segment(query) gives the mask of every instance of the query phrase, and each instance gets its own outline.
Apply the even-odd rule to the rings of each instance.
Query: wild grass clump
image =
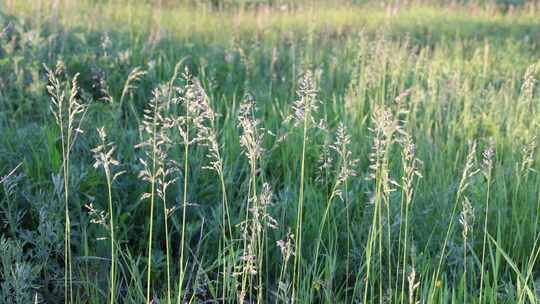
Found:
[[[533,4],[506,11],[489,4],[476,5],[408,4],[379,6],[349,3],[342,8],[330,3],[299,4],[217,5],[161,3],[152,7],[130,2],[59,2],[55,4],[20,2],[9,5],[13,15],[0,15],[0,115],[0,303],[411,303],[538,303],[538,258],[540,254],[540,183],[537,140],[540,124],[538,80],[538,11]]]

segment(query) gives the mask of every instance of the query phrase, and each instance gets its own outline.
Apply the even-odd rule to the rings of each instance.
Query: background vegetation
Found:
[[[540,168],[536,137],[540,126],[540,107],[537,83],[539,68],[540,14],[537,3],[504,1],[407,2],[327,1],[21,1],[2,2],[0,28],[0,303],[451,303],[538,303],[540,296],[537,259],[540,252]]]

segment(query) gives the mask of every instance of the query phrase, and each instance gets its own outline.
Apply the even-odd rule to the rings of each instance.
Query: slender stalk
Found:
[[[392,249],[391,234],[391,217],[390,198],[387,192],[384,196],[385,198],[386,213],[387,217],[386,219],[387,223],[386,222],[387,230],[387,264],[388,284],[388,288],[389,290],[393,290],[392,285],[392,264],[391,253]]]
[[[116,296],[115,294],[116,262],[115,234],[114,215],[112,199],[112,187],[111,182],[112,184],[110,173],[107,167],[105,171],[106,175],[107,183],[108,198],[109,214],[110,236],[111,256],[110,282],[111,286],[110,287],[110,302],[111,304],[115,303]]]
[[[467,303],[467,238],[466,233],[463,238],[464,244],[463,254],[464,260],[464,271],[463,275],[464,277],[463,282],[464,280],[463,293],[463,303]]]
[[[381,214],[382,186],[381,174],[380,169],[381,156],[377,149],[375,152],[375,158],[372,163],[375,164],[375,172],[373,173],[375,180],[375,191],[373,200],[374,202],[374,206],[372,222],[370,229],[370,234],[367,241],[366,250],[366,263],[367,267],[366,274],[363,302],[367,304],[368,289],[370,281],[372,253],[373,248],[376,244],[378,238],[379,260],[378,258],[379,266],[379,289],[380,297],[382,297],[382,267],[381,263],[382,257],[382,244],[381,240],[382,236],[382,227],[381,222],[382,218]],[[377,236],[380,232],[381,236]]]
[[[377,236],[377,226],[380,219],[378,210],[380,209],[380,204],[379,181],[377,183],[376,191],[374,201],[374,208],[371,227],[370,228],[370,232],[367,243],[366,250],[366,265],[367,269],[366,272],[365,285],[364,290],[363,303],[368,303],[368,289],[370,281],[372,256]]]
[[[303,136],[302,149],[300,179],[300,188],[299,192],[297,216],[296,225],[296,238],[295,242],[296,246],[296,252],[294,262],[293,283],[292,298],[292,302],[295,303],[297,295],[297,289],[299,289],[299,281],[301,273],[301,266],[302,244],[302,227],[303,215],[304,193],[305,162],[306,147],[307,141],[308,119],[307,112],[304,118]]]
[[[168,228],[168,217],[169,213],[167,208],[166,199],[166,189],[162,189],[163,201],[164,223],[165,235],[166,257],[166,266],[167,300],[167,304],[171,304],[171,286],[170,265],[171,265],[170,260],[170,240]],[[163,182],[166,183],[166,181]]]
[[[458,188],[456,196],[450,217],[450,222],[446,232],[437,268],[435,274],[434,272],[432,283],[436,286],[438,281],[443,261],[445,257],[446,249],[452,231],[454,226],[454,218],[456,214],[457,210],[458,204],[465,190],[469,184],[469,179],[479,171],[474,170],[476,149],[476,143],[472,142],[470,146],[469,151],[464,169],[461,178]],[[435,291],[433,290],[430,295],[429,302],[432,302],[435,295]]]
[[[177,303],[180,304],[183,299],[183,282],[185,275],[184,255],[186,223],[187,197],[188,186],[189,162],[189,146],[190,134],[189,136],[190,128],[189,118],[190,112],[190,99],[186,97],[186,104],[185,125],[186,129],[184,143],[184,179],[183,183],[182,216],[182,226],[181,230],[180,251],[180,257],[179,261],[180,265],[180,270],[178,286],[178,294]]]
[[[65,289],[70,291],[65,293],[65,303],[73,303],[72,269],[71,252],[71,227],[69,209],[69,196],[68,192],[69,186],[69,160],[70,156],[69,149],[66,148],[66,144],[69,148],[69,135],[66,143],[63,128],[61,126],[61,133],[63,160],[64,200],[65,210],[64,208],[65,218],[65,243],[64,256],[66,257],[64,262],[65,270],[65,279],[64,285]],[[67,288],[69,283],[69,289]]]
[[[484,221],[483,242],[482,249],[481,264],[480,277],[480,281],[479,302],[480,304],[482,303],[484,278],[485,256],[487,237],[488,232],[487,230],[488,218],[489,208],[491,183],[492,169],[491,159],[488,159],[489,164],[487,164],[486,173],[485,172],[487,183],[486,204],[485,208]],[[483,161],[486,162],[486,159]]]
[[[79,73],[72,78],[69,99],[66,101],[65,93],[57,77],[62,72],[62,65],[57,65],[56,70],[52,71],[45,65],[44,67],[48,75],[49,84],[47,88],[52,104],[51,108],[57,124],[60,130],[60,134],[62,154],[62,167],[63,189],[64,211],[64,286],[64,303],[73,303],[73,286],[72,263],[71,238],[71,226],[69,206],[70,157],[70,153],[86,111],[87,107],[78,102],[77,97],[79,92],[78,81]],[[76,123],[79,118],[79,124]]]
[[[226,187],[224,178],[223,173],[223,168],[220,166],[217,171],[218,171],[219,179],[221,188],[222,198],[222,235],[224,252],[228,248],[229,252],[229,256],[224,258],[226,262],[223,263],[223,275],[222,297],[224,302],[228,295],[228,282],[227,278],[230,277],[227,275],[229,264],[229,260],[235,257],[234,249],[233,244],[229,244],[229,240],[233,241],[232,240],[232,227],[230,217],[229,205],[228,200]],[[222,158],[218,155],[220,162]]]
[[[348,299],[349,289],[349,283],[350,265],[350,261],[349,256],[351,248],[351,223],[349,207],[350,203],[348,197],[348,182],[346,179],[344,182],[345,199],[344,200],[346,211],[347,238],[346,264],[345,287],[345,303],[349,303],[349,297]]]
[[[222,297],[224,302],[228,296],[227,292],[228,286],[228,282],[227,278],[230,276],[227,275],[229,264],[229,259],[233,259],[235,256],[234,248],[232,242],[233,238],[232,233],[232,229],[227,190],[225,182],[223,167],[223,161],[221,157],[217,143],[217,138],[213,136],[215,147],[214,151],[216,155],[217,167],[213,169],[215,169],[218,173],[221,190],[222,198],[222,234],[224,250],[225,248],[229,248],[229,257],[226,257],[225,260],[226,261],[223,265],[223,286]],[[215,133],[215,125],[213,120],[211,120],[211,130]],[[229,240],[231,242],[229,245]]]
[[[109,303],[114,304],[116,301],[116,275],[117,257],[116,255],[117,251],[115,237],[115,231],[114,214],[112,194],[112,182],[124,172],[119,172],[111,176],[111,166],[117,165],[120,163],[113,158],[113,153],[116,149],[112,143],[107,143],[106,140],[107,135],[103,127],[97,130],[101,141],[100,145],[92,150],[95,159],[94,168],[103,167],[106,177],[109,219],[110,244],[111,256],[110,279],[110,294]]]
[[[153,233],[153,225],[154,209],[155,195],[156,173],[156,156],[158,147],[157,146],[157,124],[158,100],[154,104],[154,110],[152,130],[152,171],[150,179],[151,188],[150,193],[150,200],[149,231],[148,238],[149,242],[148,245],[147,268],[147,275],[146,298],[146,303],[150,304],[152,300],[151,297],[151,284],[152,262]]]
[[[379,303],[382,304],[383,298],[383,268],[382,264],[383,256],[383,223],[382,204],[384,203],[383,198],[383,194],[379,192],[380,196],[376,211],[378,215],[378,229],[377,227],[378,233],[378,252],[379,256],[378,259],[379,281]],[[381,183],[382,185],[382,180]]]
[[[293,104],[295,125],[300,125],[300,122],[303,127],[300,178],[298,202],[297,208],[296,227],[295,242],[296,252],[294,260],[292,291],[292,303],[296,302],[300,286],[300,278],[302,270],[302,234],[304,199],[305,174],[306,151],[308,140],[309,121],[312,121],[314,112],[317,110],[316,97],[316,84],[311,72],[307,71],[303,76],[299,83],[299,87],[297,93],[299,99]]]
[[[320,225],[318,236],[316,240],[314,259],[315,259],[313,265],[315,268],[317,267],[320,249],[320,245],[322,241],[322,235],[324,231],[332,202],[333,202],[335,195],[335,189],[337,185],[337,182],[334,186],[334,190],[332,190],[332,193],[330,197],[327,201],[327,204],[321,220]]]
[[[407,260],[408,232],[408,226],[409,208],[408,203],[405,209],[404,237],[403,244],[403,246],[402,273],[401,288],[400,299],[400,303],[403,303],[404,298],[405,278],[405,272]]]
[[[252,279],[247,270],[250,266],[251,261],[249,259],[253,254],[253,248],[252,244],[256,244],[256,236],[255,229],[253,229],[250,234],[249,239],[246,236],[244,239],[244,254],[246,258],[244,262],[242,274],[242,282],[240,295],[241,300],[243,300],[248,286],[252,287]],[[249,216],[251,208],[257,208],[257,204],[258,198],[257,199],[256,178],[256,157],[250,157],[250,177],[249,196],[246,207],[245,223],[250,223],[250,218]],[[251,218],[251,222],[256,219]],[[251,302],[251,292],[249,301]]]
[[[402,269],[400,303],[404,302],[405,276],[407,263],[408,249],[409,218],[409,213],[410,207],[413,201],[414,187],[414,177],[422,178],[418,167],[421,162],[416,157],[416,147],[412,141],[411,137],[406,133],[404,140],[405,142],[402,152],[403,172],[401,189],[402,187],[402,204],[401,211],[404,216],[403,241],[401,240],[402,236],[401,223],[400,224],[400,248],[403,243],[402,265],[401,268]],[[398,286],[397,281],[395,286]],[[401,251],[398,250],[399,255]]]

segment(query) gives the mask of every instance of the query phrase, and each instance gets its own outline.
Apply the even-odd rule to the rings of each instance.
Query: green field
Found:
[[[279,1],[0,0],[0,304],[64,303],[540,303],[540,158],[537,147],[540,124],[540,3],[516,1]]]

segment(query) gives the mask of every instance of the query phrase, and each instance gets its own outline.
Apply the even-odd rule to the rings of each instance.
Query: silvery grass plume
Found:
[[[459,219],[459,223],[461,224],[462,228],[462,235],[465,240],[467,239],[468,235],[470,235],[470,231],[472,230],[474,222],[474,209],[468,197],[464,195],[464,199],[462,204],[462,208]],[[464,246],[468,245],[465,242]]]
[[[278,223],[268,212],[268,207],[272,205],[272,191],[270,185],[267,183],[263,183],[261,192],[255,200],[251,202],[251,206],[249,210],[251,216],[246,220],[240,223],[239,225],[241,229],[243,238],[249,242],[252,241],[258,241],[262,235],[265,227],[276,229],[278,228]],[[258,244],[252,244],[251,249],[258,249],[253,247]]]
[[[308,141],[310,126],[315,123],[314,115],[318,109],[317,90],[315,75],[310,71],[306,71],[302,76],[299,82],[297,91],[298,99],[292,104],[293,113],[285,121],[292,121],[295,127],[301,125],[303,130],[302,143],[301,165],[300,172],[299,190],[297,210],[295,241],[296,249],[296,254],[294,260],[292,295],[292,302],[296,301],[297,294],[296,292],[300,285],[300,279],[302,268],[302,235],[304,195],[305,166],[306,152]]]
[[[272,190],[269,184],[265,182],[262,186],[262,189],[257,199],[257,202],[250,208],[252,224],[250,228],[256,235],[260,236],[263,232],[264,226],[272,229],[278,229],[278,222],[268,213],[268,209],[272,204],[272,196],[273,198]]]
[[[172,147],[172,141],[168,138],[168,133],[173,127],[174,121],[168,116],[167,109],[164,109],[163,126],[160,130],[160,137],[163,138],[163,143],[157,151],[156,156],[156,193],[162,203],[163,208],[165,239],[165,244],[166,248],[165,252],[166,258],[166,275],[167,297],[167,303],[171,304],[171,260],[169,226],[168,221],[170,216],[175,210],[176,206],[171,207],[169,208],[167,204],[167,192],[169,187],[176,182],[177,178],[173,175],[178,171],[178,164],[173,160],[169,158],[169,152]],[[168,94],[170,89],[166,86],[161,86],[163,99]],[[165,106],[169,107],[170,105]]]
[[[520,91],[519,101],[522,102],[527,103],[531,102],[532,98],[534,94],[534,90],[537,83],[538,82],[535,76],[537,72],[538,66],[537,64],[531,64],[527,69],[524,75],[523,80]]]
[[[409,112],[407,108],[405,103],[407,98],[411,95],[412,91],[410,88],[406,89],[399,94],[399,95],[395,97],[394,102],[397,108],[397,111],[396,116],[401,116],[406,114]]]
[[[109,214],[103,210],[97,207],[91,202],[86,204],[85,205],[86,210],[87,208],[89,219],[90,219],[90,223],[93,224],[101,226],[108,230],[110,230],[110,226],[107,220],[109,218]],[[106,240],[106,238],[102,237],[97,238],[97,240],[102,241],[102,240]]]
[[[351,145],[351,139],[343,122],[340,122],[337,129],[336,136],[336,141],[329,147],[336,152],[338,156],[340,161],[339,166],[337,170],[336,182],[332,196],[337,196],[343,201],[345,201],[343,197],[342,186],[351,178],[356,176],[356,168],[359,161],[357,158],[354,158],[350,147]],[[347,193],[344,195],[348,195]]]
[[[356,167],[358,163],[358,159],[354,158],[351,149],[351,139],[343,122],[339,122],[336,133],[334,143],[328,144],[328,147],[322,149],[321,157],[319,160],[319,172],[325,172],[325,180],[328,173],[329,169],[335,166],[334,178],[334,182],[332,186],[331,191],[327,199],[326,206],[321,222],[315,248],[315,261],[313,265],[317,267],[318,263],[320,244],[322,241],[322,237],[333,201],[338,198],[345,203],[347,227],[347,246],[346,251],[347,255],[346,262],[346,275],[348,278],[349,272],[349,261],[348,256],[350,248],[350,216],[349,211],[350,195],[348,192],[348,185],[349,179],[356,176]],[[334,158],[331,152],[335,153],[335,158],[338,164],[332,164]],[[324,123],[319,127],[324,130]]]
[[[106,79],[105,74],[102,70],[98,69],[92,69],[92,89],[93,89],[97,92],[99,92],[100,96],[98,100],[108,103],[112,103],[113,102],[113,98],[110,93],[110,89],[107,83]]]
[[[372,119],[373,126],[369,128],[373,138],[372,148],[369,157],[369,173],[367,179],[374,181],[374,189],[371,194],[370,202],[374,208],[372,218],[372,225],[366,248],[366,257],[371,261],[374,246],[378,247],[378,253],[379,281],[383,283],[383,272],[382,268],[383,250],[383,227],[386,226],[386,234],[387,260],[388,264],[386,269],[388,277],[389,289],[392,289],[392,268],[390,264],[391,258],[391,222],[390,193],[394,191],[400,186],[395,180],[390,177],[389,159],[392,147],[395,142],[398,135],[403,133],[397,116],[384,106],[376,105],[373,111]],[[366,275],[368,284],[371,273],[371,262],[368,262]],[[364,287],[364,301],[367,301],[367,294],[369,287]],[[379,297],[383,296],[382,285],[379,285]],[[386,219],[382,218],[386,212]]]
[[[255,198],[251,198],[249,213],[252,215],[239,224],[242,234],[242,238],[246,244],[244,251],[240,259],[243,263],[236,273],[237,276],[242,276],[242,279],[251,281],[254,276],[258,275],[258,284],[257,288],[258,292],[257,302],[262,301],[262,275],[263,259],[265,250],[264,243],[264,239],[266,235],[266,228],[277,229],[278,223],[268,212],[268,208],[272,203],[272,191],[269,183],[263,183],[261,193]],[[239,302],[243,303],[248,290],[247,286],[243,286],[239,295]]]
[[[273,149],[277,148],[284,141],[300,126],[307,130],[310,124],[323,128],[327,127],[325,121],[318,124],[317,125],[315,117],[318,111],[321,101],[317,99],[317,76],[320,77],[320,75],[314,75],[314,73],[308,70],[301,76],[298,82],[298,88],[296,92],[297,96],[296,100],[292,102],[290,112],[283,120],[282,129],[278,130],[274,144]],[[326,130],[320,129],[324,132]]]
[[[288,266],[290,258],[295,255],[294,236],[291,232],[289,227],[288,232],[282,240],[277,240],[276,244],[280,251],[282,259],[281,264],[280,272],[278,282],[278,286],[277,295],[279,300],[285,302],[289,301],[290,279],[288,275]]]
[[[524,144],[521,150],[521,160],[519,168],[520,168],[520,172],[523,176],[524,175],[531,171],[533,172],[537,171],[532,167],[534,167],[535,157],[537,147],[537,143],[536,136],[533,136],[528,142]]]
[[[317,99],[317,84],[316,77],[313,72],[307,70],[300,77],[298,84],[298,88],[296,91],[297,99],[292,102],[290,112],[283,120],[283,125],[287,128],[279,130],[273,149],[279,144],[285,141],[291,134],[295,130],[300,126],[304,126],[304,123],[311,124],[315,124],[319,127],[327,127],[325,122],[316,123],[315,117],[320,105],[320,100]]]
[[[519,187],[519,182],[521,178],[525,178],[527,180],[530,172],[538,173],[538,171],[534,168],[536,160],[536,156],[537,142],[536,136],[532,136],[523,146],[521,150],[521,160],[519,165],[519,169],[518,178],[519,176],[518,185],[516,188],[516,193],[518,193]],[[540,196],[538,196],[536,204],[536,223],[540,222]],[[536,228],[535,231],[536,234]]]
[[[165,93],[166,87],[162,86],[153,90],[153,96],[150,100],[147,107],[144,111],[142,123],[139,130],[141,135],[142,141],[134,148],[140,148],[143,152],[143,156],[138,159],[143,168],[139,173],[139,177],[144,181],[151,183],[156,182],[165,172],[159,169],[163,167],[163,161],[167,159],[166,152],[172,143],[167,132],[174,126],[174,122],[170,118],[165,115],[170,105],[167,102]],[[149,198],[155,194],[148,192],[142,195],[141,199],[144,200]]]
[[[239,302],[242,304],[246,295],[252,285],[253,276],[257,275],[258,265],[262,265],[260,261],[262,247],[260,242],[262,227],[262,221],[265,214],[260,215],[260,211],[265,212],[266,208],[265,204],[269,202],[271,195],[269,187],[265,186],[260,194],[257,191],[257,182],[258,162],[264,150],[262,146],[264,131],[260,126],[260,121],[255,117],[256,109],[255,101],[251,95],[246,94],[239,110],[238,117],[238,126],[240,130],[240,144],[243,154],[248,158],[250,169],[247,205],[246,208],[245,220],[239,224],[242,232],[243,250],[241,259],[242,265],[237,265],[237,270],[236,274],[242,277],[241,288],[239,295]],[[262,279],[259,273],[259,293],[262,293]]]
[[[342,201],[349,204],[348,193],[344,194],[344,190],[347,191],[347,183],[349,179],[356,176],[356,167],[358,163],[358,159],[354,158],[350,147],[351,143],[351,139],[347,132],[345,125],[341,122],[340,122],[337,129],[334,143],[328,144],[327,151],[323,151],[321,155],[322,159],[319,171],[329,171],[329,169],[334,168],[334,182],[331,189],[323,215],[315,248],[315,261],[314,265],[317,265],[320,243],[322,239],[322,234],[326,224],[330,209],[335,198],[338,198]],[[337,164],[333,164],[333,159],[337,159]],[[335,158],[332,154],[332,151],[335,154]]]
[[[112,173],[111,169],[115,166],[119,166],[121,164],[112,156],[116,150],[116,146],[111,142],[107,142],[107,135],[104,127],[96,129],[100,140],[100,144],[91,150],[95,161],[92,167],[96,168],[102,167],[105,171],[106,175],[108,176]],[[121,171],[114,174],[115,175],[110,176],[112,181],[113,181],[120,175],[125,172]]]
[[[185,272],[185,264],[184,257],[186,233],[186,217],[188,202],[189,156],[190,147],[200,142],[207,142],[208,138],[200,137],[204,134],[205,122],[212,113],[207,106],[207,97],[198,80],[192,77],[187,67],[182,75],[185,83],[184,87],[176,88],[179,97],[173,99],[173,103],[180,107],[183,112],[174,119],[174,124],[178,133],[182,139],[183,151],[183,187],[181,231],[180,250],[180,274],[178,284],[178,291],[177,303],[183,302],[183,287]]]
[[[65,250],[64,254],[65,268],[65,276],[64,283],[65,293],[64,302],[69,303],[73,303],[73,289],[72,270],[71,247],[71,226],[69,208],[69,185],[70,153],[75,142],[78,133],[83,133],[80,127],[88,107],[81,103],[78,97],[79,93],[78,79],[79,73],[72,78],[69,96],[66,99],[65,90],[62,86],[58,77],[64,73],[65,68],[63,62],[59,61],[54,71],[50,70],[47,66],[43,66],[47,72],[48,80],[47,90],[51,98],[51,111],[60,130],[60,134],[62,154],[63,197],[65,208],[65,239],[64,244]]]
[[[393,114],[389,109],[377,105],[374,110],[372,116],[373,127],[369,128],[373,136],[373,144],[371,152],[369,156],[369,168],[370,172],[368,176],[368,180],[374,180],[380,189],[376,189],[376,192],[380,190],[385,203],[389,204],[389,193],[395,191],[395,187],[399,187],[398,183],[390,177],[389,160],[389,154],[393,145],[397,140],[397,135],[405,135],[397,116]]]
[[[167,130],[173,127],[173,121],[165,115],[170,106],[166,94],[167,86],[162,86],[155,89],[146,109],[144,110],[142,123],[140,127],[141,141],[136,147],[142,149],[144,155],[138,159],[142,167],[139,173],[139,177],[150,185],[150,192],[146,192],[141,196],[141,200],[149,200],[150,204],[148,246],[147,269],[146,303],[150,303],[151,299],[151,289],[152,259],[154,207],[159,180],[165,180],[164,176],[167,172],[164,168],[163,162],[167,158],[166,151],[171,142],[167,134]]]
[[[101,46],[102,55],[104,58],[108,58],[109,57],[109,53],[112,47],[112,41],[108,33],[105,32],[102,36],[101,39],[100,48]]]
[[[290,258],[290,257],[295,255],[294,246],[294,236],[289,229],[284,239],[276,241],[276,244],[280,251],[282,258],[283,266],[286,266]]]
[[[217,115],[210,104],[210,100],[198,79],[188,77],[190,82],[186,88],[186,96],[190,96],[194,97],[191,104],[192,108],[190,112],[193,116],[197,116],[193,120],[196,132],[195,138],[193,138],[191,143],[199,143],[203,146],[207,147],[209,153],[205,155],[209,161],[209,165],[202,167],[205,169],[209,169],[214,171],[221,176],[224,174],[223,165],[223,158],[221,154],[221,148],[218,141],[218,132],[216,126]],[[178,121],[179,125],[185,124],[185,121]],[[181,134],[186,134],[185,130],[181,130]]]
[[[80,101],[79,96],[78,73],[72,78],[70,92],[66,99],[65,91],[59,79],[60,76],[64,74],[65,68],[63,62],[59,61],[54,71],[45,66],[44,67],[47,73],[48,79],[47,91],[51,97],[51,104],[50,108],[56,122],[60,129],[62,142],[63,142],[64,154],[67,155],[70,151],[78,133],[83,133],[81,125],[88,107]]]
[[[384,192],[387,193],[394,191],[393,186],[399,186],[396,182],[389,177],[388,159],[389,155],[388,154],[392,146],[396,139],[396,135],[404,133],[398,121],[391,111],[380,106],[376,106],[373,112],[372,117],[373,127],[369,128],[369,129],[373,135],[373,143],[372,150],[369,156],[370,165],[369,166],[370,172],[368,176],[368,180],[375,180],[380,179],[384,188]]]
[[[178,98],[173,99],[173,103],[174,103],[184,108],[184,113],[176,118],[175,125],[185,144],[190,145],[200,142],[203,139],[198,135],[202,134],[200,130],[203,128],[206,117],[206,115],[212,115],[213,112],[208,111],[208,107],[204,107],[207,102],[207,96],[198,79],[193,77],[187,69],[186,69],[182,75],[185,82],[185,86],[181,88],[177,88]]]
[[[127,113],[128,109],[124,109],[124,104],[127,98],[132,95],[133,91],[137,88],[136,83],[140,81],[147,72],[142,69],[141,67],[136,67],[130,71],[126,80],[125,80],[121,95],[117,107],[120,115],[123,113]],[[139,118],[136,110],[133,103],[129,103],[129,110],[137,121],[138,124],[140,124]],[[112,97],[110,102],[113,102]]]
[[[151,157],[147,155],[148,162],[152,158],[153,175],[148,181],[153,185],[152,196],[151,200],[155,200],[156,195],[159,199],[163,207],[163,216],[165,235],[165,250],[167,303],[171,304],[171,267],[172,269],[169,229],[169,218],[175,210],[175,206],[169,208],[167,204],[167,191],[171,185],[175,183],[177,179],[174,175],[178,170],[178,164],[173,160],[169,158],[170,151],[173,145],[173,143],[168,134],[174,129],[175,121],[170,115],[172,103],[171,95],[174,89],[167,84],[163,84],[154,89],[154,109],[155,113],[147,112],[144,117],[143,124],[146,119],[146,125],[150,126],[150,119],[152,119],[152,124],[157,124],[155,129],[147,127],[146,132],[148,135],[146,146],[147,153],[152,153]],[[128,78],[138,77],[145,74],[142,71],[134,69]],[[142,170],[147,172],[140,176],[144,178],[144,174],[150,173],[150,170]],[[142,165],[148,168],[148,163]],[[155,136],[150,135],[156,132]],[[128,81],[125,86],[129,86]],[[151,104],[149,108],[153,108]]]
[[[458,200],[464,192],[469,186],[472,179],[480,170],[476,166],[476,157],[477,145],[476,141],[469,141],[469,152],[467,156],[465,164],[459,184],[457,194]]]
[[[132,69],[127,78],[124,84],[119,102],[122,104],[127,96],[130,92],[137,88],[135,84],[136,82],[140,81],[140,79],[148,72],[144,71],[141,67],[134,67],[136,68]]]
[[[302,125],[306,121],[312,124],[315,124],[314,114],[317,112],[320,101],[317,98],[317,86],[315,78],[312,72],[308,70],[302,75],[298,85],[297,93],[298,99],[293,102],[292,107],[292,112],[285,120],[285,122],[292,122],[295,127]]]
[[[208,153],[206,156],[209,161],[209,165],[202,168],[215,171],[219,175],[224,175],[223,166],[223,159],[221,155],[221,148],[218,141],[218,134],[216,126],[216,114],[213,108],[211,107],[209,99],[204,90],[201,86],[199,80],[194,80],[198,91],[199,89],[201,98],[200,102],[201,110],[201,116],[205,119],[197,126],[198,136],[202,145],[207,147]]]
[[[464,298],[464,301],[467,302],[467,287],[468,283],[467,278],[467,258],[468,236],[473,227],[474,221],[474,210],[467,196],[465,196],[462,205],[462,209],[460,214],[459,221],[462,227],[463,247],[463,266],[464,288],[463,294]]]
[[[257,110],[255,100],[250,94],[246,94],[243,102],[240,106],[238,117],[238,126],[240,130],[240,143],[243,153],[248,159],[251,166],[255,166],[264,151],[262,147],[262,143],[264,132],[260,127],[260,121],[255,117],[255,113]]]
[[[228,201],[227,191],[225,183],[225,174],[223,166],[223,158],[221,154],[221,148],[218,141],[218,133],[216,125],[216,121],[217,115],[211,105],[210,100],[200,82],[197,78],[192,78],[191,86],[194,91],[198,91],[194,95],[199,97],[197,103],[200,110],[200,116],[202,120],[196,120],[196,131],[199,144],[207,148],[206,158],[210,163],[202,167],[215,172],[218,176],[221,188],[222,200],[222,229],[224,246],[228,248],[231,257],[235,255],[234,252],[233,244],[228,244],[233,238],[231,220]],[[227,282],[230,270],[229,264],[227,261],[223,266],[223,298],[227,297]]]
[[[317,161],[317,168],[315,181],[321,185],[328,186],[328,182],[330,171],[333,166],[334,159],[332,153],[330,146],[332,145],[331,140],[330,133],[328,129],[328,125],[325,119],[321,119],[317,125],[317,128],[322,132],[324,139],[322,143],[319,148],[320,152],[319,157]]]
[[[422,178],[422,173],[421,175],[420,169],[423,164],[421,160],[416,157],[416,146],[412,138],[409,134],[405,133],[402,140],[402,145],[403,149],[402,153],[403,163],[403,169],[402,182],[401,187],[405,196],[405,200],[406,204],[411,204],[414,190],[413,184],[416,179],[414,178]]]
[[[517,104],[520,108],[519,113],[516,117],[516,121],[514,123],[518,126],[520,126],[527,129],[532,128],[534,129],[536,124],[539,122],[538,118],[534,119],[530,119],[530,113],[534,113],[537,112],[538,108],[534,97],[538,81],[536,78],[536,76],[540,62],[531,65],[527,68],[525,73],[523,77]]]
[[[493,139],[490,139],[488,145],[482,154],[482,172],[486,178],[490,175],[493,168],[493,163],[495,151],[494,146],[495,144]]]
[[[175,160],[168,158],[174,142],[168,138],[169,133],[173,130],[177,122],[175,118],[171,116],[172,108],[175,102],[176,94],[179,89],[173,85],[178,75],[178,70],[182,60],[175,67],[173,75],[169,82],[161,85],[157,89],[159,90],[163,105],[163,115],[162,113],[163,126],[160,130],[160,137],[164,139],[164,143],[157,149],[155,162],[157,170],[156,171],[155,190],[157,195],[162,202],[165,238],[166,282],[166,303],[170,304],[172,299],[171,274],[172,263],[171,262],[171,254],[169,230],[169,218],[177,208],[177,206],[168,207],[167,200],[167,192],[169,187],[177,181],[175,174],[179,171],[179,165]],[[127,92],[135,88],[131,83],[139,80],[146,72],[137,67],[131,71],[125,84],[121,99],[122,101]]]

